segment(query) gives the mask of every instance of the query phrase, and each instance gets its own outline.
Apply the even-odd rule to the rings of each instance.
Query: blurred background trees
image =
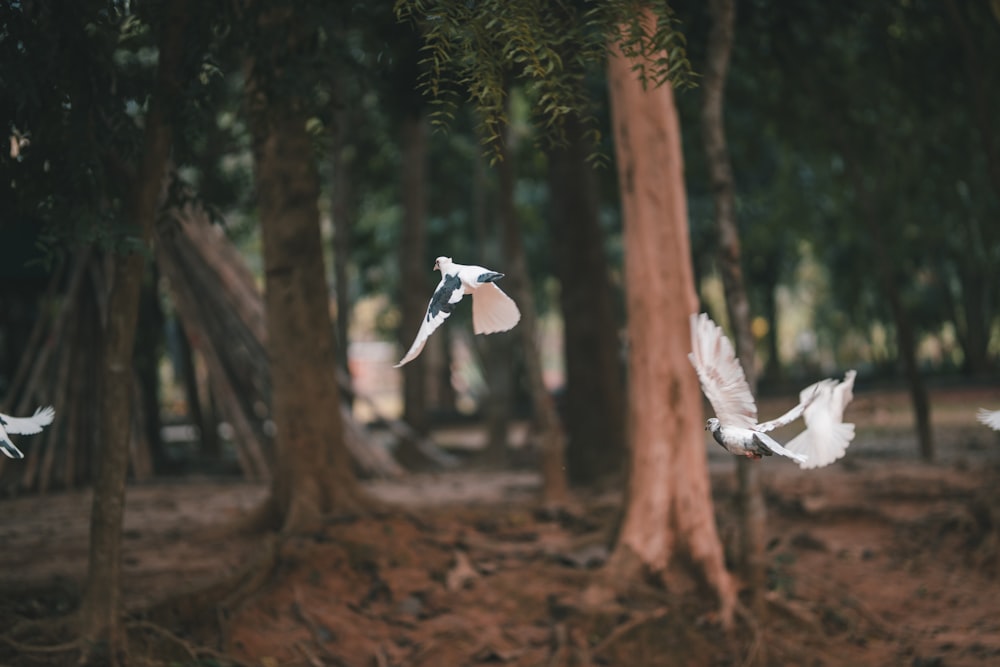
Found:
[[[739,4],[726,118],[753,328],[765,393],[849,363],[863,365],[874,382],[905,382],[919,405],[922,384],[935,376],[989,377],[996,364],[998,208],[995,66],[997,20],[987,3],[900,3],[884,5],[806,3],[779,11],[761,0]],[[461,87],[445,80],[439,89],[450,108],[415,89],[432,64],[418,34],[385,3],[346,3],[335,11],[305,3],[300,9],[317,29],[288,84],[300,92],[317,163],[321,232],[340,365],[375,352],[411,335],[404,323],[422,309],[433,280],[428,268],[439,253],[503,263],[497,218],[503,194],[492,150],[479,142],[500,136],[475,131],[485,116],[467,112]],[[4,7],[3,111],[9,144],[2,157],[5,294],[2,379],[9,409],[35,401],[77,362],[60,347],[34,372],[17,366],[43,354],[30,335],[37,321],[60,339],[80,341],[89,318],[79,289],[72,310],[60,309],[84,248],[94,257],[135,247],[124,216],[128,171],[138,155],[156,61],[157,4],[33,3]],[[599,62],[593,43],[565,40],[523,58],[501,84],[504,106],[484,98],[509,128],[514,204],[544,331],[542,364],[568,430],[568,472],[573,483],[591,483],[621,464],[623,366],[620,220]],[[263,281],[249,124],[242,98],[246,59],[262,37],[241,11],[195,11],[185,43],[189,72],[171,117],[178,130],[171,154],[171,176],[204,205]],[[486,362],[500,338],[470,343],[459,318],[417,364],[401,403],[382,401],[382,416],[399,414],[423,437],[434,420],[476,412],[504,394],[502,374],[513,372],[506,420],[529,405],[519,345],[506,352],[499,376]],[[144,420],[156,422],[152,407],[178,395],[164,421],[197,422],[218,408],[195,343],[190,369],[163,278],[149,271],[137,355]],[[696,277],[710,309],[719,309],[711,220],[711,191],[700,145],[700,90],[679,92]],[[695,71],[705,71],[708,15],[702,7],[676,5]],[[145,437],[158,473],[178,468],[181,449],[162,446],[155,427]],[[541,74],[549,61],[570,70],[573,85],[547,89]],[[53,470],[18,481],[18,485],[51,487]],[[70,422],[61,420],[50,447],[65,447]],[[71,441],[87,442],[92,427],[79,417]],[[85,457],[53,457],[52,467],[79,466]],[[59,470],[60,485],[88,477]],[[96,290],[92,268],[77,283]],[[541,24],[554,26],[567,17],[545,14]],[[578,104],[583,115],[576,120],[563,103]],[[455,363],[456,349],[475,363]],[[591,28],[603,17],[582,13]]]
[[[0,485],[7,494],[92,484],[106,452],[119,442],[133,479],[199,470],[273,481],[268,525],[299,529],[327,513],[365,504],[354,475],[397,474],[387,450],[409,467],[451,466],[459,459],[432,436],[443,424],[470,423],[483,430],[489,461],[534,465],[545,451],[553,485],[619,485],[628,466],[626,272],[619,172],[607,95],[606,48],[617,25],[626,54],[660,54],[637,72],[651,86],[668,78],[696,85],[677,89],[694,286],[715,319],[727,323],[714,215],[718,185],[708,174],[698,73],[708,71],[710,17],[705,2],[658,6],[666,28],[645,44],[635,29],[633,3],[409,2],[186,3],[177,80],[165,96],[156,75],[169,56],[162,43],[172,2],[9,2],[0,6],[0,114],[6,139],[0,159],[0,387],[7,412],[55,402],[59,420],[31,443],[23,465],[0,460]],[[919,456],[933,459],[927,384],[992,381],[1000,354],[1000,76],[1000,22],[995,3],[910,0],[889,3],[745,0],[738,5],[724,116],[752,344],[762,393],[782,392],[847,366],[861,369],[859,385],[904,386],[912,396]],[[473,339],[468,309],[459,309],[403,375],[389,368],[410,341],[437,278],[429,270],[438,254],[503,270],[532,313],[515,333]],[[112,352],[112,326],[125,288],[136,305],[133,353]],[[102,419],[94,378],[102,363],[114,363],[118,425]],[[515,451],[512,424],[532,423],[526,445]],[[167,150],[149,138],[159,122],[173,134]],[[167,176],[156,179],[152,148]]]

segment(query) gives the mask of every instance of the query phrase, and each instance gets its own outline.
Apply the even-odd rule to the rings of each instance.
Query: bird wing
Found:
[[[472,292],[473,325],[476,334],[487,334],[506,331],[512,328],[519,322],[521,315],[516,303],[494,283],[485,283]]]
[[[796,420],[802,415],[804,411],[814,400],[821,390],[825,383],[829,383],[831,391],[833,386],[837,384],[835,380],[823,380],[807,387],[800,392],[800,402],[787,412],[775,419],[757,425],[754,429],[760,432],[767,432],[786,425]]]
[[[754,437],[760,444],[774,453],[790,458],[798,462],[802,466],[807,466],[807,455],[791,451],[783,446],[770,436],[760,432],[755,432]]]
[[[55,413],[54,408],[50,406],[42,408],[38,408],[32,416],[24,418],[17,418],[0,414],[0,422],[3,426],[5,431],[10,434],[22,434],[27,435],[40,433],[44,427],[52,423]]]
[[[455,306],[464,297],[464,287],[460,278],[455,274],[443,275],[429,303],[427,311],[412,345],[401,361],[394,366],[398,368],[416,358],[421,352],[429,336],[449,317]]]
[[[843,423],[843,414],[847,406],[853,398],[853,387],[856,373],[853,369],[846,373],[843,381],[826,380],[816,384],[818,389],[812,402],[805,408],[803,416],[807,428],[786,444],[788,450],[808,456],[808,461],[799,465],[804,469],[823,467],[843,457],[855,434],[855,425],[851,423]]]
[[[991,411],[981,408],[977,411],[977,419],[985,425],[995,430],[1000,430],[1000,410],[995,411]]]
[[[705,313],[690,315],[692,351],[688,356],[697,373],[702,389],[712,406],[716,416],[724,426],[754,429],[757,423],[757,409],[744,374],[731,344],[722,331]]]

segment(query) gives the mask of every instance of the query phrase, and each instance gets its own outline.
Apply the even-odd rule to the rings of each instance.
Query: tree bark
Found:
[[[403,351],[409,348],[427,310],[427,288],[428,276],[431,269],[426,260],[426,176],[427,144],[426,127],[423,117],[407,114],[402,123],[402,189],[403,217],[399,253],[401,280],[401,325],[399,331]],[[402,368],[403,384],[404,421],[408,423],[418,437],[424,437],[429,431],[427,408],[427,357],[422,355]],[[397,457],[406,467],[419,467],[427,462],[413,441],[405,439],[400,443]]]
[[[222,451],[217,428],[217,422],[211,392],[208,388],[208,382],[200,383],[195,361],[194,351],[184,328],[178,317],[172,323],[176,339],[178,371],[181,377],[187,404],[188,418],[199,429],[200,439],[200,454],[206,460],[218,463],[221,459]],[[206,389],[199,389],[200,384]]]
[[[736,601],[735,586],[725,566],[722,547],[717,533],[708,477],[700,393],[697,378],[686,357],[691,348],[688,318],[697,308],[692,269],[678,116],[670,86],[646,90],[632,69],[633,64],[614,43],[608,68],[614,141],[624,221],[626,297],[629,344],[628,422],[630,427],[630,466],[623,523],[614,549],[604,571],[620,587],[650,571],[667,584],[683,584],[688,578],[673,577],[669,566],[688,563],[718,595],[723,624],[730,625]],[[645,10],[645,21],[655,21],[651,11]]]
[[[351,228],[356,216],[354,184],[351,174],[353,160],[348,158],[350,123],[350,113],[342,109],[336,111],[331,154],[331,165],[333,174],[331,207],[334,233],[332,242],[336,307],[336,322],[338,363],[350,381],[349,356],[349,329],[351,310],[351,302],[349,284],[349,269],[351,245]]]
[[[272,84],[293,72],[271,70],[272,66],[294,66],[297,50],[307,31],[289,7],[268,8],[259,19],[264,39],[264,65],[250,70],[246,89],[252,136],[264,260],[266,292],[265,304],[272,389],[272,414],[276,429],[277,455],[270,496],[256,518],[289,534],[317,528],[326,514],[356,508],[364,501],[352,469],[344,440],[339,392],[336,380],[336,356],[328,304],[318,206],[319,186],[312,139],[307,130],[302,101],[286,90],[276,91]]]
[[[540,440],[542,487],[542,500],[547,505],[563,505],[569,501],[569,490],[565,467],[565,434],[552,396],[544,383],[539,345],[537,340],[538,319],[522,236],[516,213],[514,194],[515,182],[514,157],[504,137],[498,145],[500,159],[497,164],[499,187],[498,211],[507,263],[504,285],[516,302],[521,312],[521,320],[515,329],[520,338],[527,382],[533,409],[533,415]]]
[[[732,49],[735,18],[735,0],[708,0],[711,19],[705,74],[702,85],[703,92],[701,114],[703,138],[714,205],[719,267],[725,292],[728,318],[734,334],[736,351],[752,394],[756,394],[757,382],[754,339],[751,328],[750,306],[742,268],[741,247],[735,209],[735,189],[724,124],[724,102],[725,84]],[[755,614],[763,614],[767,564],[765,551],[766,533],[766,507],[760,485],[758,469],[754,461],[739,457],[736,461],[738,482],[737,506],[740,512],[741,556],[745,582],[751,595],[750,607]]]
[[[114,256],[102,354],[100,385],[100,428],[103,446],[100,455],[92,503],[88,575],[78,617],[82,638],[89,644],[106,639],[110,663],[117,666],[124,656],[126,641],[122,620],[121,586],[122,536],[129,439],[131,431],[132,363],[145,252],[151,238],[172,144],[172,128],[167,110],[172,109],[180,98],[179,72],[182,59],[184,34],[189,15],[186,0],[175,0],[168,5],[160,39],[159,60],[155,86],[145,124],[143,152],[128,211],[134,234],[141,242],[142,250]]]
[[[585,139],[581,122],[572,116],[565,121],[567,145],[549,151],[548,181],[551,195],[551,247],[560,284],[560,302],[564,325],[564,357],[565,361],[564,406],[568,444],[567,467],[570,480],[575,485],[591,485],[621,473],[625,457],[625,398],[618,329],[619,318],[615,311],[598,212],[596,173],[586,159],[592,148]]]

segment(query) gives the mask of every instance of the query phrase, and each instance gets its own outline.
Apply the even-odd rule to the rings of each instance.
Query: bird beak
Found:
[[[439,264],[437,260],[436,260],[433,267],[433,270],[439,270]]]

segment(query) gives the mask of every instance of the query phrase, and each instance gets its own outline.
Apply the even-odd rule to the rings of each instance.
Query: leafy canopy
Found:
[[[451,123],[463,91],[479,113],[481,139],[494,149],[507,122],[506,101],[508,86],[516,80],[524,84],[532,105],[535,121],[545,130],[542,135],[554,142],[563,141],[562,122],[570,113],[581,116],[589,127],[592,140],[599,139],[584,82],[585,75],[591,68],[603,66],[612,42],[636,62],[634,68],[645,85],[659,86],[668,81],[676,86],[691,86],[695,77],[687,57],[685,37],[671,8],[667,2],[647,3],[634,0],[591,0],[580,2],[565,0],[397,0],[395,10],[398,18],[412,21],[423,34],[421,87],[435,106],[431,121],[440,127]]]

